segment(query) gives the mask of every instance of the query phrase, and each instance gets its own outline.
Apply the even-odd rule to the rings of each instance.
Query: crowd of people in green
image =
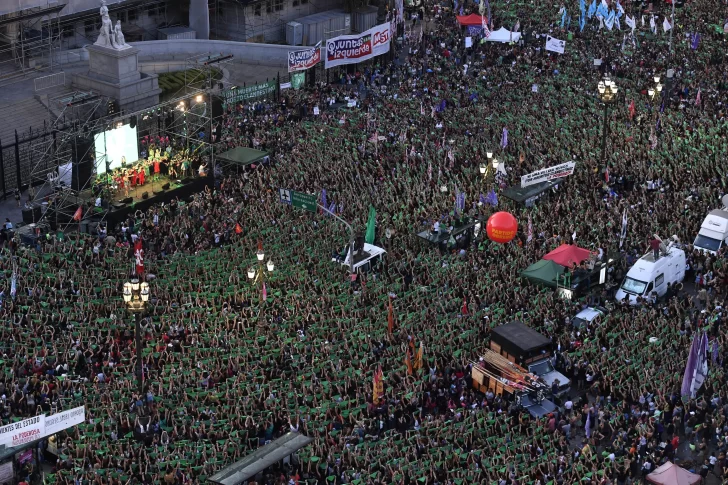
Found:
[[[707,211],[718,207],[728,185],[725,35],[723,3],[694,0],[677,9],[671,53],[668,34],[637,25],[635,45],[623,42],[624,30],[607,31],[594,19],[581,32],[576,21],[567,29],[559,27],[558,5],[517,1],[491,4],[494,26],[521,24],[522,41],[503,44],[476,41],[468,49],[450,6],[424,2],[418,23],[408,22],[394,62],[378,61],[357,71],[335,70],[335,82],[283,93],[280,100],[227,106],[218,150],[244,145],[271,151],[272,163],[220,178],[213,189],[138,213],[108,233],[113,239],[75,234],[41,240],[39,249],[5,244],[0,261],[4,274],[0,311],[0,387],[2,424],[85,404],[87,422],[58,435],[58,459],[45,482],[61,484],[195,484],[291,430],[314,438],[313,443],[256,478],[257,483],[408,484],[633,484],[668,458],[717,483],[728,483],[728,399],[724,367],[727,271],[725,247],[714,255],[693,251],[691,244]],[[633,260],[647,252],[652,235],[677,236],[689,257],[684,287],[667,299],[631,306],[610,302],[608,291],[569,301],[518,277],[522,270],[562,243],[576,243],[602,258],[618,254],[622,261],[610,278],[616,282]],[[517,408],[509,396],[484,395],[473,388],[469,371],[488,346],[490,329],[519,319],[553,340],[556,366],[572,381],[575,393],[556,414],[537,419]],[[376,209],[376,244],[388,250],[382,264],[354,279],[332,257],[348,244],[348,231],[334,217],[302,211],[280,203],[278,188],[327,195],[328,207],[363,233],[370,206]],[[454,220],[457,193],[466,194],[460,216],[485,219],[498,209],[511,212],[520,223],[516,240],[504,245],[489,241],[484,231],[463,251],[442,251],[421,241],[414,233]],[[502,196],[504,188],[519,185],[522,174],[572,160],[576,170],[549,195],[527,208]],[[142,349],[135,348],[133,315],[126,311],[120,290],[134,268],[133,242],[143,242],[145,277],[152,295],[142,322]],[[709,376],[695,399],[679,393],[693,335],[705,331],[716,348]],[[601,152],[603,111],[595,88],[606,72],[621,90],[608,113],[605,158]],[[569,320],[589,302],[614,307],[599,324],[574,329]],[[262,288],[246,278],[260,243],[275,267]],[[478,169],[489,151],[505,166],[505,175],[485,179]],[[629,15],[670,14],[670,5],[623,3]],[[567,40],[564,55],[544,51],[546,34]],[[357,108],[331,111],[326,106],[347,96],[359,99]],[[384,395],[373,401],[373,377],[381,368]],[[658,75],[666,87],[655,100],[646,94]],[[141,355],[144,391],[139,391],[135,369]],[[619,238],[625,211],[629,222],[623,245]],[[422,366],[408,369],[422,345]],[[393,326],[388,330],[388,302],[392,302]],[[695,50],[689,33],[702,35]],[[479,6],[466,2],[464,12],[477,11]]]

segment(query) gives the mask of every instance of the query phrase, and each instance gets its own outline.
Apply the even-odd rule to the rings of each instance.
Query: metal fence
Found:
[[[36,92],[42,90],[64,85],[65,85],[65,72],[60,72],[49,75],[40,77],[34,79],[34,88]]]
[[[15,189],[23,190],[32,183],[36,183],[45,179],[48,173],[56,169],[58,157],[66,150],[70,157],[70,147],[60,146],[61,150],[56,150],[59,149],[57,132],[45,128],[41,129],[30,129],[24,132],[16,132],[11,140],[0,140],[0,193],[4,199],[12,195]]]

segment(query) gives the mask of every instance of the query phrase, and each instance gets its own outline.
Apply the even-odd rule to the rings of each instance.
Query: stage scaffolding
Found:
[[[213,170],[215,166],[215,155],[211,138],[213,126],[213,92],[205,85],[205,89],[193,89],[184,95],[152,107],[134,112],[99,116],[99,112],[106,112],[106,99],[91,93],[72,93],[59,98],[54,98],[54,102],[67,102],[70,96],[76,103],[61,112],[68,114],[72,109],[76,116],[83,114],[86,118],[76,118],[72,122],[63,124],[57,121],[48,132],[53,141],[44,146],[44,153],[39,153],[32,171],[31,180],[34,187],[32,202],[33,207],[46,207],[43,203],[53,199],[53,211],[42,211],[40,221],[48,222],[52,228],[63,230],[80,223],[72,218],[79,206],[91,208],[98,193],[93,190],[96,174],[107,172],[108,153],[96,153],[94,146],[94,137],[119,126],[134,123],[137,128],[140,158],[148,151],[150,144],[156,144],[160,137],[168,137],[175,153],[185,150],[190,154],[204,156]],[[59,185],[59,170],[70,165],[76,188]],[[93,215],[94,223],[104,222],[108,211],[93,211],[83,208],[84,220]],[[91,177],[86,180],[79,165],[88,164],[90,159],[92,164]],[[101,181],[101,188],[109,181]]]
[[[49,3],[24,9],[16,9],[4,10],[0,6],[0,27],[5,33],[0,32],[0,74],[5,74],[17,70],[22,74],[46,68],[53,70],[53,63],[54,51],[58,50],[61,37],[60,12],[66,4],[57,2]],[[46,61],[49,65],[43,65]]]

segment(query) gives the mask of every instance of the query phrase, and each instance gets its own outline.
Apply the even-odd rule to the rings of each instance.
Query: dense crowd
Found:
[[[290,430],[315,438],[292,459],[265,472],[261,483],[600,484],[634,482],[669,458],[716,482],[728,483],[728,396],[723,322],[728,270],[725,247],[715,256],[693,251],[690,244],[708,210],[718,207],[727,184],[725,35],[709,24],[723,24],[724,4],[695,0],[678,9],[673,54],[669,53],[668,34],[638,26],[636,46],[623,45],[623,31],[606,31],[593,19],[581,33],[575,21],[566,33],[553,5],[517,1],[492,6],[495,26],[521,24],[524,38],[516,44],[476,43],[469,49],[450,9],[424,3],[425,24],[408,22],[395,62],[371,64],[356,71],[333,70],[334,83],[285,92],[280,100],[227,106],[219,148],[249,145],[272,152],[271,164],[220,178],[214,189],[137,214],[107,233],[114,239],[75,235],[42,240],[39,249],[5,245],[1,262],[5,277],[0,315],[2,423],[85,404],[87,421],[58,438],[59,458],[47,482],[60,484],[197,483]],[[607,290],[589,297],[613,310],[600,324],[573,329],[569,319],[588,304],[586,299],[565,300],[518,277],[521,271],[563,242],[574,242],[598,254],[623,256],[611,279],[618,282],[635,258],[648,251],[651,235],[678,236],[689,257],[685,285],[670,298],[629,307],[613,303]],[[515,407],[509,398],[474,391],[469,370],[488,345],[490,329],[513,320],[521,320],[553,340],[557,367],[574,382],[575,396],[557,415],[536,419]],[[300,211],[278,202],[280,187],[326,195],[333,210],[363,232],[370,205],[377,211],[377,243],[388,250],[383,265],[353,281],[330,256],[346,246],[349,234],[334,218]],[[449,224],[458,192],[465,193],[468,217],[486,217],[498,209],[512,212],[521,224],[516,240],[503,246],[489,241],[482,232],[465,251],[441,252],[413,235],[438,221]],[[137,389],[133,316],[125,310],[120,291],[133,267],[133,240],[142,239],[152,297],[142,323],[144,392]],[[518,185],[522,174],[574,159],[577,170],[550,195],[526,209],[502,196],[504,187]],[[694,334],[705,329],[716,346],[708,378],[695,400],[680,396],[683,371]],[[621,90],[609,112],[606,160],[601,159],[602,108],[596,95],[597,82],[606,71]],[[266,280],[266,296],[246,278],[260,241],[276,269]],[[507,168],[496,184],[484,179],[477,168],[491,151]],[[668,68],[676,72],[656,101],[646,96],[656,74],[664,78]],[[543,51],[546,33],[568,40],[563,56]],[[384,398],[373,403],[372,379],[380,367],[384,376]],[[359,108],[334,111],[323,108],[346,97],[358,98]],[[409,373],[407,363],[422,343],[423,367]],[[499,196],[498,207],[481,203],[492,187]],[[619,244],[624,209],[629,219],[625,243]],[[642,5],[624,3],[627,12],[640,18]],[[388,332],[388,301],[393,301],[394,331]],[[703,37],[696,50],[687,35],[697,31]],[[18,273],[16,296],[9,291],[12,273]],[[663,17],[670,7],[651,4]]]

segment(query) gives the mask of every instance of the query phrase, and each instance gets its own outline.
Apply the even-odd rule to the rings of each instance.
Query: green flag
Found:
[[[365,242],[369,244],[373,244],[375,239],[375,230],[376,216],[376,212],[373,206],[370,206],[369,213],[366,230],[365,238]]]

